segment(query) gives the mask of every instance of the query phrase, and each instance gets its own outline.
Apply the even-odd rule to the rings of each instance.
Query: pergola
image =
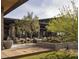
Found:
[[[4,16],[7,15],[7,14],[15,9],[27,1],[29,0],[1,0],[1,42],[2,44],[1,44],[3,47],[3,43],[2,43],[4,38]]]

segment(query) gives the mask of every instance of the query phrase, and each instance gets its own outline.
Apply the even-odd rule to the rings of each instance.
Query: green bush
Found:
[[[57,51],[59,52],[56,51],[51,54],[46,55],[45,57],[39,59],[78,59],[78,56],[70,53],[71,52],[63,51]]]

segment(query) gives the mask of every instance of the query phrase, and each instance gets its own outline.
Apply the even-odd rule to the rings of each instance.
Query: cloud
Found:
[[[4,17],[16,18],[20,18],[20,20],[23,16],[27,16],[27,12],[33,12],[34,14],[35,15],[36,15],[40,18],[50,18],[59,14],[60,13],[58,9],[61,8],[66,5],[70,5],[70,4],[69,0],[30,0],[24,4],[13,11]]]

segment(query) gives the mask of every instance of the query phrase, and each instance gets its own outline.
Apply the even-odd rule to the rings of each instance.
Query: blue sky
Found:
[[[66,5],[67,7],[69,5],[70,7],[70,0],[29,0],[29,1],[25,3],[11,12],[4,17],[13,18],[20,19],[24,17],[22,16],[27,16],[28,11],[29,12],[33,12],[35,17],[36,14],[40,19],[46,18],[50,18],[56,16],[60,13],[59,8],[61,9],[62,7]],[[76,2],[77,2],[77,1],[76,0]]]

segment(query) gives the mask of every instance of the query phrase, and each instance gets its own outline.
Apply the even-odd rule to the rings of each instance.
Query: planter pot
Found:
[[[3,45],[5,49],[7,49],[11,48],[11,47],[13,43],[13,41],[11,40],[5,40],[4,42],[3,40]]]

